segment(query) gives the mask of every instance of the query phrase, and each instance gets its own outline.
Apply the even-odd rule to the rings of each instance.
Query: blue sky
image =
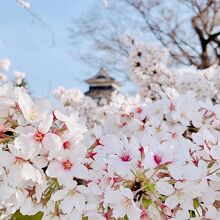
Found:
[[[54,34],[54,38],[55,43],[52,45],[52,38],[50,34],[37,20],[32,18],[29,13],[19,6],[15,0],[0,0],[0,58],[9,58],[12,62],[9,74],[12,74],[13,70],[18,70],[26,73],[31,90],[34,95],[46,97],[50,96],[55,87],[62,85],[68,88],[78,87],[84,91],[88,88],[84,82],[82,81],[96,73],[94,69],[90,69],[80,62],[72,57],[69,53],[72,47],[68,29],[72,24],[72,19],[80,18],[80,16],[86,16],[86,11],[96,2],[102,3],[100,0],[29,0],[32,10],[41,17],[46,24],[50,27]]]

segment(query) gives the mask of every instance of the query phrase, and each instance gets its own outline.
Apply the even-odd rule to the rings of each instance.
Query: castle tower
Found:
[[[88,84],[89,84],[89,91],[84,94],[88,96],[89,96],[97,101],[98,104],[102,104],[100,103],[105,100],[107,102],[109,102],[111,98],[112,92],[116,91],[120,88],[120,84],[113,78],[102,68],[101,68],[97,74],[91,78],[84,81]]]

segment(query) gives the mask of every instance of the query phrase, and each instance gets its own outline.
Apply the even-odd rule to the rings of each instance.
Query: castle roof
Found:
[[[119,82],[117,81],[112,77],[102,68],[101,68],[98,73],[94,76],[84,81],[87,83],[91,86],[107,86],[111,85],[120,86]]]

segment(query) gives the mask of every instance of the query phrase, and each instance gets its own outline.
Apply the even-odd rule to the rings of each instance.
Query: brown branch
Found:
[[[209,41],[213,41],[220,35],[220,31],[216,33],[209,36],[207,40],[207,43],[211,42]]]

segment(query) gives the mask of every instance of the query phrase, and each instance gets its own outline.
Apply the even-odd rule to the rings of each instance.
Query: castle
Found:
[[[114,91],[118,91],[120,87],[120,86],[119,82],[112,77],[102,68],[101,68],[97,74],[91,78],[90,78],[84,81],[89,85],[89,89],[86,93],[85,91],[85,95],[89,96],[95,100],[96,100],[98,104],[101,104],[104,99],[107,103],[111,100],[111,96]]]

